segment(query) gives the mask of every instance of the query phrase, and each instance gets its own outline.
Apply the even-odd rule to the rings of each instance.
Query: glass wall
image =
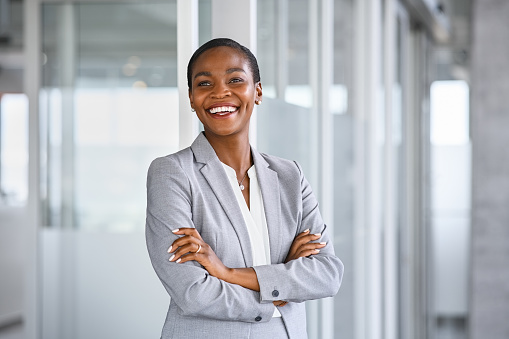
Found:
[[[46,203],[46,225],[54,227],[72,227],[92,231],[126,232],[143,229],[145,214],[145,176],[150,161],[156,157],[174,152],[178,147],[178,103],[176,59],[176,1],[163,3],[115,4],[110,3],[90,4],[48,4],[43,6],[43,81],[41,93],[41,110],[44,128],[43,160],[46,168],[43,198]]]
[[[25,94],[4,94],[0,93],[0,206],[23,206],[26,202],[28,195],[28,100]]]
[[[154,158],[178,151],[179,137],[179,108],[177,82],[177,0],[140,2],[98,2],[42,3],[42,82],[40,91],[41,149],[41,184],[43,227],[40,233],[41,293],[40,323],[42,337],[56,339],[77,338],[146,338],[159,337],[168,303],[168,297],[152,269],[146,249],[144,237],[146,201],[146,175],[150,163]]]
[[[312,3],[308,0],[288,1],[271,1],[263,0],[258,2],[258,23],[257,32],[258,58],[263,88],[263,104],[257,108],[257,115],[258,147],[260,151],[298,161],[312,186],[318,188],[317,177],[316,155],[317,117],[312,109],[314,100],[310,80],[310,54],[313,50],[313,46],[309,42],[309,34],[310,26],[309,9]]]
[[[433,256],[431,260],[433,269],[433,292],[432,325],[437,338],[467,338],[469,290],[468,281],[469,275],[471,208],[471,188],[472,148],[470,138],[469,85],[461,80],[434,81],[431,87],[431,188],[431,226]]]

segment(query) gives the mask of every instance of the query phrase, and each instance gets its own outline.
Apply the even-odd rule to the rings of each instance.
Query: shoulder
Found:
[[[157,158],[152,161],[149,167],[148,173],[148,177],[157,176],[172,176],[185,173],[189,163],[193,161],[193,155],[189,147],[178,152]]]
[[[289,177],[294,178],[303,176],[302,170],[299,164],[295,161],[282,158],[264,153],[260,153],[260,155],[268,164],[270,169],[275,171],[284,177]]]

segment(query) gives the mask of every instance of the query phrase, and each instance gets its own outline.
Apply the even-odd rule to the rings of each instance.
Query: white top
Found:
[[[235,170],[227,165],[222,163],[226,173],[234,192],[242,213],[249,234],[253,258],[253,266],[271,265],[269,239],[264,207],[263,200],[254,165],[248,170],[247,174],[250,180],[250,209],[249,209],[240,189]],[[281,317],[281,314],[276,307],[272,317]]]

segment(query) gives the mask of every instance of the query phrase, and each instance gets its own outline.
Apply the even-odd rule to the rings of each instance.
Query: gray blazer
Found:
[[[222,165],[215,152],[204,135],[200,134],[189,148],[153,161],[148,172],[146,234],[147,246],[153,266],[162,283],[171,297],[169,309],[162,332],[162,338],[248,338],[260,323],[270,322],[274,311],[273,300],[284,300],[290,302],[279,309],[290,338],[307,338],[305,307],[304,301],[334,296],[340,287],[344,266],[335,255],[331,240],[325,231],[320,241],[326,241],[328,245],[318,254],[283,263],[296,235],[308,228],[314,233],[321,232],[324,224],[318,208],[318,203],[298,164],[294,162],[260,153],[252,148],[252,155],[263,198],[270,241],[271,265],[254,267],[260,286],[260,293],[233,284],[227,283],[212,276],[196,261],[180,264],[169,261],[168,248],[177,237],[171,231],[176,228],[195,227],[225,265],[232,268],[252,267],[253,260],[248,232],[240,208]]]

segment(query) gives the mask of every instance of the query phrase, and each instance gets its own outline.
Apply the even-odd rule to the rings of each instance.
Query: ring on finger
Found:
[[[199,253],[201,249],[201,245],[199,245],[199,247],[197,251],[194,253]]]

